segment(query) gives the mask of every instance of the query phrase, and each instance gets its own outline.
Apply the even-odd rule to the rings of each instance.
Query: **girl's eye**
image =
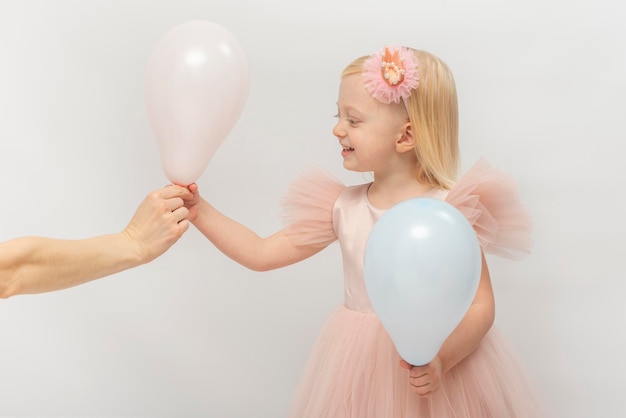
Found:
[[[347,116],[346,121],[351,125],[356,125],[360,122],[358,120],[348,117]],[[342,117],[340,113],[339,112],[333,116],[336,118],[341,119]]]

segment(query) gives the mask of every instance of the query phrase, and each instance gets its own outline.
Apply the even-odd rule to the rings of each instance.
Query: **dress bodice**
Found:
[[[345,287],[345,305],[348,309],[364,312],[369,312],[373,310],[366,291],[363,276],[363,258],[368,236],[375,223],[385,211],[374,207],[367,202],[366,196],[368,184],[357,186],[349,187],[340,195],[335,204],[333,211],[333,225],[340,244],[343,260],[343,268]]]
[[[333,209],[332,223],[342,251],[344,280],[345,284],[345,306],[349,309],[362,312],[372,312],[373,310],[365,287],[363,266],[365,249],[368,237],[376,221],[384,214],[386,210],[374,207],[367,198],[367,192],[370,184],[363,184],[358,186],[348,187],[338,196]],[[426,195],[432,198],[445,199],[446,192],[442,190],[433,190]]]
[[[286,224],[285,233],[291,238],[294,245],[325,247],[338,239],[342,251],[345,288],[345,306],[349,309],[362,312],[373,312],[365,287],[363,266],[365,249],[369,235],[375,223],[386,211],[372,205],[367,196],[370,183],[347,187],[339,181],[321,171],[314,171],[304,175],[293,183],[283,200],[283,217]],[[484,252],[510,258],[520,258],[529,253],[532,246],[530,214],[519,199],[514,181],[506,175],[493,167],[485,160],[481,159],[455,183],[451,190],[433,189],[421,196],[444,200],[459,210],[468,220],[476,232],[481,248]]]

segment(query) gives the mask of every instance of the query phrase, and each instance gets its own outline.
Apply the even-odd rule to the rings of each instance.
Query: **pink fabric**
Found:
[[[292,236],[296,245],[310,245],[323,248],[337,239],[333,229],[332,220],[332,209],[337,198],[346,186],[326,172],[316,168],[312,168],[301,175],[292,185],[282,200],[282,218],[287,226],[286,230],[287,234]]]
[[[509,258],[518,259],[530,253],[532,246],[530,214],[526,207],[520,203],[517,188],[514,180],[492,166],[482,157],[471,169],[458,180],[447,196],[445,200],[461,211],[468,219],[475,229],[481,246],[485,252]]]
[[[370,56],[365,62],[363,66],[363,77],[366,89],[376,99],[381,102],[386,104],[393,103],[398,103],[402,100],[406,104],[406,100],[419,85],[419,78],[418,61],[413,51],[407,48],[399,46],[386,47]],[[388,80],[384,75],[386,67],[390,65],[401,71],[401,80],[395,84],[392,76]],[[391,69],[392,74],[397,72]]]
[[[300,382],[294,393],[288,417],[294,418],[539,418],[544,416],[531,384],[504,337],[495,329],[491,330],[473,353],[444,375],[440,389],[428,398],[419,398],[410,390],[407,371],[399,366],[399,357],[393,343],[373,311],[363,280],[363,257],[366,241],[373,226],[385,210],[374,207],[367,198],[368,184],[345,188],[336,180],[317,172],[299,179],[284,202],[290,203],[288,229],[294,232],[293,238],[298,244],[326,245],[338,238],[342,252],[346,301],[329,318],[312,351]],[[428,197],[453,199],[471,216],[479,234],[497,238],[482,240],[489,243],[503,235],[489,229],[502,224],[497,215],[519,212],[498,205],[519,205],[518,201],[490,199],[488,204],[478,205],[483,196],[493,196],[493,190],[503,191],[504,184],[489,182],[483,185],[475,178],[492,179],[482,175],[465,175],[451,191],[433,190]],[[481,221],[481,213],[489,209],[490,222]],[[508,242],[509,248],[519,248],[516,242]],[[484,171],[469,171],[474,174]]]
[[[485,252],[512,259],[518,259],[530,254],[532,247],[532,223],[529,211],[520,201],[515,181],[505,173],[495,168],[486,159],[481,158],[460,178],[449,192],[441,190],[433,191],[430,197],[441,198],[457,208],[471,223]],[[324,247],[336,239],[331,216],[332,209],[338,196],[346,187],[337,179],[320,169],[310,169],[294,182],[282,201],[283,211],[282,216],[290,234],[298,245],[309,245]]]
[[[391,340],[374,313],[363,313],[350,310],[342,306],[331,315],[314,347],[292,401],[287,417],[294,418],[540,418],[544,416],[541,406],[533,392],[530,381],[504,336],[495,327],[487,334],[477,349],[459,364],[444,375],[440,388],[429,398],[420,398],[411,391],[408,381],[408,371],[399,366],[400,358]]]

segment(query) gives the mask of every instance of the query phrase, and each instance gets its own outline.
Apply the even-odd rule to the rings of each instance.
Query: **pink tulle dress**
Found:
[[[297,244],[325,246],[338,239],[342,251],[345,286],[345,303],[336,309],[326,323],[312,351],[300,382],[294,393],[288,416],[294,418],[488,418],[539,418],[545,415],[523,370],[506,340],[495,327],[490,330],[475,351],[444,375],[439,389],[428,398],[420,398],[410,389],[407,370],[400,367],[398,354],[390,338],[375,314],[368,298],[363,277],[363,255],[368,235],[374,224],[384,211],[373,206],[367,199],[368,184],[348,187],[322,172],[309,172],[294,183],[282,202],[288,230]],[[443,199],[457,207],[473,224],[484,251],[510,257],[519,257],[529,252],[531,245],[529,216],[517,198],[515,186],[509,178],[492,168],[485,160],[481,160],[448,191],[436,190],[427,196]]]

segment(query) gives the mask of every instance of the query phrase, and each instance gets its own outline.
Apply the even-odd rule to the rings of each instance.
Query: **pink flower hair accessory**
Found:
[[[417,88],[419,84],[418,69],[418,63],[414,54],[410,49],[403,47],[397,47],[391,48],[387,47],[371,55],[365,62],[363,75],[365,82],[365,87],[372,96],[379,101],[386,104],[392,103],[399,103],[401,99],[406,106],[406,99],[410,96],[413,89]]]

